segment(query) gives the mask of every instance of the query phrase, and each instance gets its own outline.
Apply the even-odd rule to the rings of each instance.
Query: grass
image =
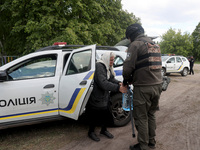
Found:
[[[199,73],[200,71],[198,67],[199,67],[200,67],[199,65],[200,63],[199,61],[199,64],[195,62],[194,67],[193,66],[194,73]],[[195,66],[196,63],[198,66]]]
[[[200,64],[200,61],[195,61],[195,64]]]

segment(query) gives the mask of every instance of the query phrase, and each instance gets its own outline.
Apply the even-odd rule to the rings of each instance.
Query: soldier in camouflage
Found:
[[[138,144],[129,147],[132,150],[148,150],[150,146],[150,148],[155,148],[156,140],[155,141],[156,132],[155,134],[156,126],[156,121],[155,114],[159,101],[160,95],[162,91],[162,86],[161,63],[161,56],[160,51],[155,51],[149,50],[148,46],[156,46],[152,40],[148,37],[144,35],[144,30],[141,25],[136,23],[129,26],[126,31],[126,38],[130,40],[131,43],[128,49],[127,53],[127,57],[124,63],[123,68],[123,75],[124,79],[123,83],[124,85],[131,84],[134,86],[133,94],[133,115],[135,123],[135,126],[138,132],[137,136]]]

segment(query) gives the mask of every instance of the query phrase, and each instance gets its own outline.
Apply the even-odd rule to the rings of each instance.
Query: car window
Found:
[[[114,68],[117,67],[122,66],[124,61],[120,56],[116,56],[114,62],[113,66]]]
[[[64,56],[63,67],[63,71],[64,69],[64,68],[69,57],[70,53],[69,53]]]
[[[56,66],[57,55],[56,54],[52,54],[50,55],[45,55],[28,59],[8,69],[7,72],[9,77],[9,81],[10,80],[27,79],[36,78],[48,77],[55,76],[55,72]]]
[[[176,62],[178,63],[182,62],[181,58],[180,57],[176,57]]]
[[[66,74],[67,75],[79,73],[85,72],[91,69],[91,55],[92,51],[90,50],[86,50],[88,51],[83,51],[75,53],[73,55],[70,60],[68,68]]]
[[[175,63],[175,58],[173,57],[171,58],[166,62]]]
[[[162,56],[161,58],[164,63],[169,57],[170,56]]]
[[[184,62],[187,61],[186,58],[182,58],[182,59]]]

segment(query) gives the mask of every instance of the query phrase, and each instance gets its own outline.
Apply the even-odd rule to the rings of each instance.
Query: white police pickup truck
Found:
[[[52,46],[43,48],[35,52],[19,58],[1,67],[0,68],[0,129],[21,125],[41,122],[65,117],[77,120],[82,115],[93,88],[93,79],[95,68],[95,62],[105,50],[102,50],[106,47],[98,47],[95,45],[86,46],[77,48],[77,46],[69,46],[64,43],[56,43]],[[130,121],[130,117],[129,112],[123,111],[121,101],[121,93],[111,93],[111,99],[112,103],[111,107],[114,125],[117,126],[122,126],[126,124]],[[125,52],[120,51],[113,47],[107,49],[115,52],[116,56],[114,65],[117,78],[122,80],[122,68],[123,62],[126,56]]]

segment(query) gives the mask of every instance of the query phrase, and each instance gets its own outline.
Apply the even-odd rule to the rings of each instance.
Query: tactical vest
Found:
[[[140,61],[142,62],[137,64],[136,65],[136,69],[139,69],[143,67],[149,67],[150,70],[160,70],[162,68],[161,53],[160,48],[158,44],[152,44],[148,42],[144,41],[147,51],[147,53],[143,55],[139,56],[138,55],[137,61]],[[142,59],[147,59],[147,61],[142,61],[140,60],[144,60]]]

